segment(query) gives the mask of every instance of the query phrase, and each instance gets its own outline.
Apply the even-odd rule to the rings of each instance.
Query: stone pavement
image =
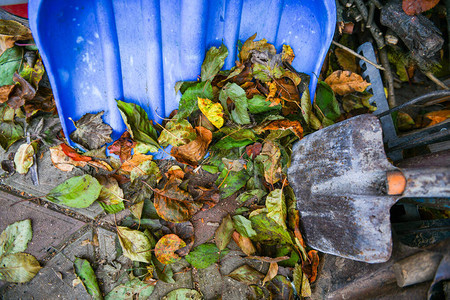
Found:
[[[77,256],[88,259],[96,272],[102,293],[106,294],[119,284],[128,280],[128,273],[131,268],[131,261],[126,257],[117,255],[117,251],[120,247],[114,227],[114,218],[105,214],[99,205],[95,204],[86,209],[75,209],[56,205],[43,198],[31,201],[23,200],[32,197],[42,197],[53,188],[68,178],[79,174],[75,171],[68,173],[56,169],[51,162],[48,150],[38,154],[38,169],[40,186],[33,186],[30,174],[24,175],[16,174],[9,176],[5,173],[1,174],[0,199],[0,233],[10,224],[25,219],[32,219],[33,238],[26,251],[36,257],[43,267],[30,282],[22,284],[10,284],[0,280],[0,294],[3,299],[91,299],[81,284],[74,285],[75,276],[72,263]],[[225,276],[241,265],[248,264],[260,271],[267,271],[268,265],[242,258],[243,254],[235,244],[230,244],[231,251],[220,263],[205,269],[192,271],[185,259],[173,265],[175,284],[169,284],[159,281],[150,299],[158,299],[175,289],[182,288],[195,288],[203,294],[205,299],[247,299],[247,286]],[[220,204],[208,215],[204,215],[205,222],[200,222],[200,216],[196,221],[196,239],[202,243],[211,239],[221,219],[231,207]],[[8,153],[16,151],[21,142],[12,145],[7,153],[0,154],[0,160],[8,159]],[[115,216],[119,221],[130,213],[127,209]]]

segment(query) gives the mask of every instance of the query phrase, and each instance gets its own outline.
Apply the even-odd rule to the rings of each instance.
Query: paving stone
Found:
[[[4,299],[19,299],[26,300],[30,299],[37,300],[59,299],[78,300],[91,299],[91,296],[87,293],[82,284],[79,284],[73,287],[73,280],[77,277],[74,273],[72,261],[77,257],[87,258],[92,263],[94,260],[94,249],[92,245],[82,243],[87,239],[92,240],[93,236],[92,229],[89,228],[83,235],[67,246],[63,250],[50,260],[30,282],[23,284],[13,284],[0,291]]]
[[[105,262],[109,263],[116,259],[117,255],[116,250],[116,241],[117,233],[106,230],[102,228],[98,227],[97,230],[97,234],[99,243],[99,247],[98,248],[99,252],[100,260],[104,260]]]
[[[53,166],[50,156],[50,151],[43,151],[42,159],[38,153],[38,171],[40,184],[36,186],[33,185],[31,179],[31,171],[24,175],[17,173],[11,176],[2,179],[2,183],[15,189],[32,195],[38,197],[44,197],[48,192],[61,183],[72,177],[83,174],[82,170],[75,169],[71,172],[63,172]],[[76,209],[61,205],[61,206],[75,211],[89,218],[93,219],[103,212],[103,209],[96,203],[87,208],[81,209]],[[0,153],[0,160],[7,159],[8,153],[13,152],[21,145],[18,143],[13,145],[7,153]]]
[[[214,264],[204,269],[197,269],[196,272],[192,272],[193,274],[193,280],[198,283],[198,286],[206,300],[213,299],[218,299],[222,293],[224,286],[224,282],[217,265]]]
[[[113,225],[120,223],[123,219],[130,215],[131,213],[129,209],[125,209],[115,214],[107,214],[104,216],[100,218],[99,223],[102,225],[106,224]]]
[[[4,230],[9,224],[26,219],[31,219],[33,232],[33,237],[27,248],[26,252],[35,256],[38,260],[42,260],[48,253],[49,246],[57,247],[65,241],[74,233],[82,227],[84,223],[54,211],[50,210],[31,202],[22,202],[12,205],[18,201],[23,200],[22,198],[16,196],[0,190],[0,205],[2,208],[0,211],[0,232]]]
[[[175,283],[171,284],[160,281],[156,284],[155,288],[150,298],[151,299],[159,299],[164,296],[171,291],[181,288],[188,288],[193,289],[193,283],[192,274],[190,271],[184,272],[182,271],[186,268],[190,268],[190,264],[183,259],[178,262],[171,264],[174,274],[176,273],[178,274],[174,275]]]

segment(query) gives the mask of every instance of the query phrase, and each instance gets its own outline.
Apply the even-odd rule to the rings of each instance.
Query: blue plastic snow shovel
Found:
[[[265,38],[280,50],[283,44],[290,44],[296,55],[293,65],[297,70],[311,75],[310,90],[314,93],[319,72],[334,34],[336,18],[335,0],[164,0],[86,0],[72,1],[50,0],[29,0],[29,19],[32,32],[46,67],[53,90],[64,133],[68,137],[75,128],[69,118],[77,120],[85,114],[105,111],[104,121],[113,127],[113,139],[118,138],[126,128],[116,105],[116,99],[136,103],[146,110],[150,118],[158,122],[177,108],[180,96],[174,93],[175,82],[182,80],[195,80],[200,73],[200,68],[206,52],[211,46],[219,47],[223,41],[230,53],[223,68],[231,69],[237,57],[237,40],[244,41],[255,33],[258,39]]]

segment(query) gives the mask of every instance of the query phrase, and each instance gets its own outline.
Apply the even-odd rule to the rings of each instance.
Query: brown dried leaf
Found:
[[[249,238],[244,236],[240,234],[236,231],[234,231],[232,235],[232,237],[235,242],[241,249],[245,254],[249,256],[255,253],[257,251],[256,250],[252,242]]]
[[[303,127],[302,127],[300,122],[295,120],[293,121],[288,120],[284,119],[286,120],[277,120],[273,121],[263,128],[263,130],[290,130],[301,139],[303,136]]]
[[[194,244],[194,228],[191,222],[187,221],[188,222],[177,223],[167,222],[167,224],[162,223],[170,229],[173,234],[175,234],[183,240],[186,244],[187,245],[175,251],[175,253],[182,257],[186,256],[191,250]]]
[[[148,160],[152,160],[153,156],[139,153],[135,153],[131,159],[126,161],[122,164],[121,169],[122,170],[126,172],[131,172],[134,168],[138,166],[143,162],[147,161]]]
[[[30,100],[26,100],[24,105],[24,109],[27,117],[34,115],[37,111],[50,112],[56,112],[56,106],[52,90],[41,86],[37,91],[35,97]]]
[[[273,263],[270,263],[269,269],[264,279],[263,280],[262,285],[263,285],[267,282],[271,280],[277,275],[278,271],[278,264],[275,262],[271,262]]]
[[[204,127],[198,126],[196,128],[197,138],[185,145],[178,147],[172,147],[171,154],[177,161],[194,166],[198,166],[198,161],[204,157],[207,152],[208,147],[212,139],[212,132]]]
[[[338,70],[334,72],[324,80],[329,85],[334,92],[342,96],[356,91],[363,92],[370,84],[363,79],[360,75],[347,71]]]
[[[252,50],[257,50],[261,52],[267,50],[272,54],[276,54],[276,50],[274,45],[267,43],[267,40],[265,39],[260,40],[255,42],[254,39],[255,39],[257,35],[255,32],[255,34],[247,39],[242,46],[241,50],[239,54],[240,60],[241,62],[245,62],[250,56]]]
[[[112,132],[112,128],[107,124],[103,122],[102,118],[104,111],[94,114],[88,113],[82,116],[78,121],[74,121],[75,128],[77,129],[70,134],[70,138],[75,142],[81,145],[87,149],[92,150],[101,148],[103,145],[112,141],[111,136]]]
[[[402,5],[402,7],[405,13],[410,16],[424,12],[432,8],[438,4],[440,0],[403,0]]]
[[[13,79],[16,84],[14,88],[9,95],[9,98],[7,102],[8,106],[14,109],[18,109],[28,101],[32,100],[36,96],[36,91],[34,87],[17,73],[15,73]]]
[[[246,147],[246,152],[248,156],[252,159],[253,159],[261,153],[262,148],[262,144],[257,142],[258,143],[255,143]]]
[[[352,72],[357,72],[358,68],[357,66],[356,57],[347,51],[344,50],[340,48],[336,48],[334,51],[335,54],[339,64],[343,69]]]
[[[0,87],[0,103],[3,103],[7,101],[12,90],[15,86],[16,85],[5,85]]]
[[[11,20],[0,20],[0,54],[7,49],[14,46],[15,41],[31,39],[31,31],[26,27],[18,22]]]
[[[54,166],[62,171],[68,172],[72,171],[74,167],[82,167],[86,166],[87,163],[84,161],[76,161],[66,155],[63,151],[60,144],[59,146],[52,147],[50,148],[50,152],[51,160]]]
[[[130,133],[126,130],[118,140],[114,141],[114,143],[108,147],[109,152],[115,154],[119,156],[121,161],[122,162],[126,161],[130,159],[132,155],[131,154],[132,149],[136,146],[136,142],[132,140]]]

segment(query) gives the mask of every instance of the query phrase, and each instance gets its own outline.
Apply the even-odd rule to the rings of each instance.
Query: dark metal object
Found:
[[[294,145],[291,166],[287,172],[297,198],[297,207],[300,213],[303,230],[308,245],[320,251],[356,260],[374,263],[387,261],[391,255],[392,243],[389,209],[402,195],[392,196],[386,195],[386,172],[399,170],[388,162],[383,148],[382,131],[379,120],[375,116],[366,114],[352,118],[309,135]],[[447,187],[450,180],[450,168],[446,168],[434,174],[433,180],[428,176],[420,176],[424,174],[432,175],[435,170],[412,169],[402,170],[407,183],[404,194],[409,196],[436,195],[448,197],[450,193]]]
[[[420,247],[418,248],[426,247],[439,242],[450,238],[450,219],[440,219],[436,220],[425,220],[409,222],[393,223],[392,226],[393,230],[401,243],[411,247]],[[404,199],[401,200],[403,203]]]

